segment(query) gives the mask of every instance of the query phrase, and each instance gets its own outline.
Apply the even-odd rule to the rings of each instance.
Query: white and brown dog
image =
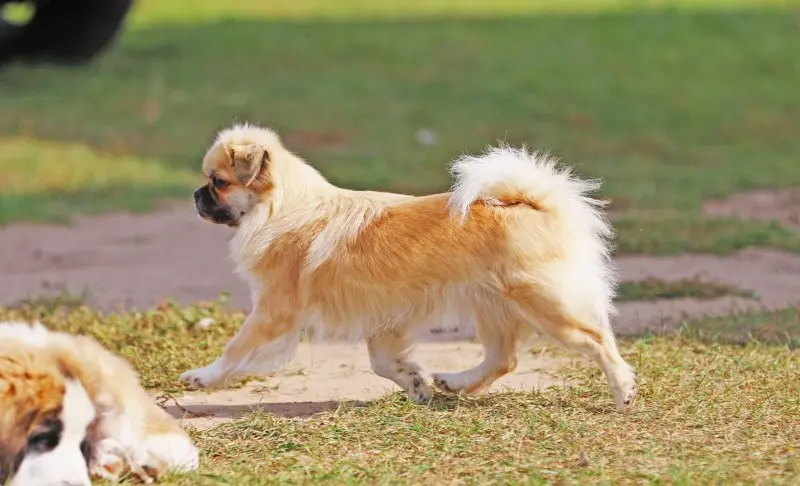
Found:
[[[631,408],[636,394],[635,374],[619,354],[609,321],[616,282],[607,242],[611,232],[600,203],[587,194],[599,184],[577,178],[547,157],[506,147],[492,148],[481,157],[463,156],[452,165],[455,182],[451,193],[417,197],[390,193],[348,190],[332,185],[312,167],[285,148],[273,130],[243,124],[221,131],[203,160],[203,171],[208,183],[195,191],[196,208],[203,219],[237,228],[229,246],[239,271],[251,284],[253,308],[240,330],[214,364],[184,373],[182,379],[201,387],[223,386],[239,377],[270,372],[293,355],[302,329],[312,329],[318,337],[366,339],[374,372],[397,383],[416,400],[427,400],[432,392],[408,355],[412,332],[421,327],[472,321],[485,348],[484,362],[464,372],[433,374],[434,385],[447,392],[478,392],[516,367],[517,346],[538,329],[569,347],[585,353],[602,367],[620,411]]]
[[[91,338],[50,331],[40,324],[31,325],[21,322],[1,322],[0,327],[0,483],[23,486],[57,486],[90,485],[92,477],[115,480],[127,474],[149,483],[167,470],[190,471],[198,468],[199,455],[189,436],[178,423],[156,404],[141,386],[137,374],[127,361],[111,353]]]

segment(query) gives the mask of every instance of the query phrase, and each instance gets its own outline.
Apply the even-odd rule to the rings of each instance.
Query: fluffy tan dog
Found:
[[[116,480],[128,473],[150,483],[166,470],[186,471],[198,468],[198,451],[187,434],[172,417],[156,405],[140,385],[138,376],[128,362],[108,351],[91,338],[49,331],[40,324],[30,325],[20,322],[0,322],[0,484],[35,486],[90,485],[92,477]]]
[[[590,357],[603,368],[620,412],[633,406],[636,390],[634,373],[618,352],[609,321],[616,277],[606,241],[611,232],[598,202],[586,194],[599,184],[576,178],[546,157],[506,147],[493,148],[480,157],[464,156],[451,166],[455,179],[452,192],[421,197],[379,192],[346,190],[332,185],[307,163],[287,150],[272,130],[244,124],[221,131],[203,160],[203,172],[209,182],[194,193],[199,216],[237,229],[229,245],[239,273],[249,280],[254,308],[221,357],[211,365],[183,373],[182,379],[200,387],[223,386],[239,377],[270,372],[293,356],[303,328],[323,337],[366,339],[374,372],[395,382],[415,400],[427,400],[432,394],[417,365],[408,358],[413,331],[436,324],[450,327],[472,320],[485,349],[484,361],[466,372],[433,374],[434,385],[446,392],[477,392],[516,368],[517,346],[537,330]]]

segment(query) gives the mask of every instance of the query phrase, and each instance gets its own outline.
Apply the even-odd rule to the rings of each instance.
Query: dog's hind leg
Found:
[[[556,340],[566,347],[580,352],[593,360],[600,366],[604,373],[616,402],[617,409],[622,412],[629,410],[634,405],[636,394],[635,372],[624,360],[620,354],[610,327],[602,322],[607,316],[599,316],[594,319],[580,318],[567,310],[563,302],[550,297],[526,284],[515,288],[509,292],[510,297],[517,303],[527,318],[535,323],[536,327]]]
[[[500,302],[496,305],[481,307],[475,306],[475,316],[478,336],[484,347],[484,360],[478,365],[470,369],[455,373],[435,373],[433,377],[436,387],[447,392],[455,392],[476,393],[486,389],[499,378],[513,371],[517,365],[517,358],[516,353],[520,328],[520,322],[518,318],[510,314]]]
[[[264,311],[259,305],[248,316],[242,326],[227,346],[222,356],[208,366],[188,371],[182,374],[180,379],[198,387],[226,387],[235,379],[250,375],[255,376],[272,372],[291,358],[296,350],[299,343],[300,332],[290,314],[278,315]]]
[[[394,382],[408,393],[412,400],[416,402],[423,402],[429,400],[431,396],[430,388],[420,374],[420,367],[408,359],[409,341],[405,335],[389,331],[367,339],[368,350],[372,369],[377,375],[388,379]]]

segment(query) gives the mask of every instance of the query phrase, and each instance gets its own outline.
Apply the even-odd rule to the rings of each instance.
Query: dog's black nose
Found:
[[[201,189],[203,188],[199,188],[194,191],[194,198],[195,202],[196,202],[200,201],[201,197]]]

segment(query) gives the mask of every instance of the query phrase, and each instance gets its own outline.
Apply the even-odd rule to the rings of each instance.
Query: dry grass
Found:
[[[786,309],[766,313],[758,312],[745,312],[729,316],[708,318],[685,325],[683,331],[685,336],[708,343],[720,342],[732,344],[745,345],[752,343],[769,343],[788,347],[794,350],[800,349],[800,307],[791,307]]]
[[[800,478],[800,461],[796,449],[800,439],[800,430],[791,426],[800,416],[800,361],[797,354],[783,347],[707,345],[673,336],[623,343],[641,376],[641,397],[634,412],[628,415],[615,414],[601,374],[592,366],[563,370],[570,387],[538,393],[506,393],[471,399],[438,397],[428,406],[412,406],[400,393],[361,407],[344,404],[338,411],[321,413],[308,420],[290,420],[259,412],[195,436],[204,453],[204,471],[198,476],[174,478],[174,484],[216,484],[222,482],[242,484],[309,483],[423,484],[552,483],[581,484],[592,483],[709,484],[774,483],[795,484]]]
[[[400,393],[360,406],[344,403],[335,411],[320,413],[308,419],[287,419],[259,411],[194,436],[203,453],[203,469],[196,475],[169,477],[163,483],[180,485],[225,484],[365,483],[370,484],[537,484],[557,482],[564,484],[734,484],[796,484],[800,479],[800,428],[800,355],[788,345],[758,342],[775,335],[758,331],[779,325],[785,335],[798,336],[800,313],[796,309],[770,314],[750,314],[728,319],[730,325],[721,333],[723,319],[691,323],[682,334],[620,339],[624,355],[640,372],[640,400],[631,415],[617,414],[599,369],[581,362],[561,372],[567,387],[537,393],[515,392],[472,398],[436,396],[429,405],[412,405]],[[224,312],[217,302],[189,308],[167,305],[148,313],[102,315],[84,307],[54,311],[46,308],[0,309],[0,318],[41,318],[49,327],[90,334],[135,364],[148,387],[170,391],[181,388],[175,381],[181,371],[214,359],[243,316]],[[219,321],[205,331],[192,327],[206,316]],[[718,344],[716,338],[749,344]]]
[[[220,354],[245,317],[241,313],[224,311],[224,301],[203,303],[184,309],[168,302],[153,311],[143,312],[105,314],[94,310],[87,306],[52,308],[49,301],[30,299],[34,306],[25,306],[15,309],[0,309],[0,320],[22,319],[27,320],[39,319],[49,328],[67,332],[91,335],[112,351],[129,360],[141,373],[144,387],[172,392],[185,388],[177,379],[180,373],[201,364],[209,363]],[[202,330],[195,326],[204,318],[213,318],[216,324]]]
[[[644,280],[624,282],[620,285],[618,301],[642,301],[664,299],[692,298],[699,300],[707,300],[727,296],[734,296],[750,298],[756,298],[755,293],[727,285],[710,282],[706,282],[696,279],[683,279],[675,281],[668,281],[656,278],[649,278]]]

